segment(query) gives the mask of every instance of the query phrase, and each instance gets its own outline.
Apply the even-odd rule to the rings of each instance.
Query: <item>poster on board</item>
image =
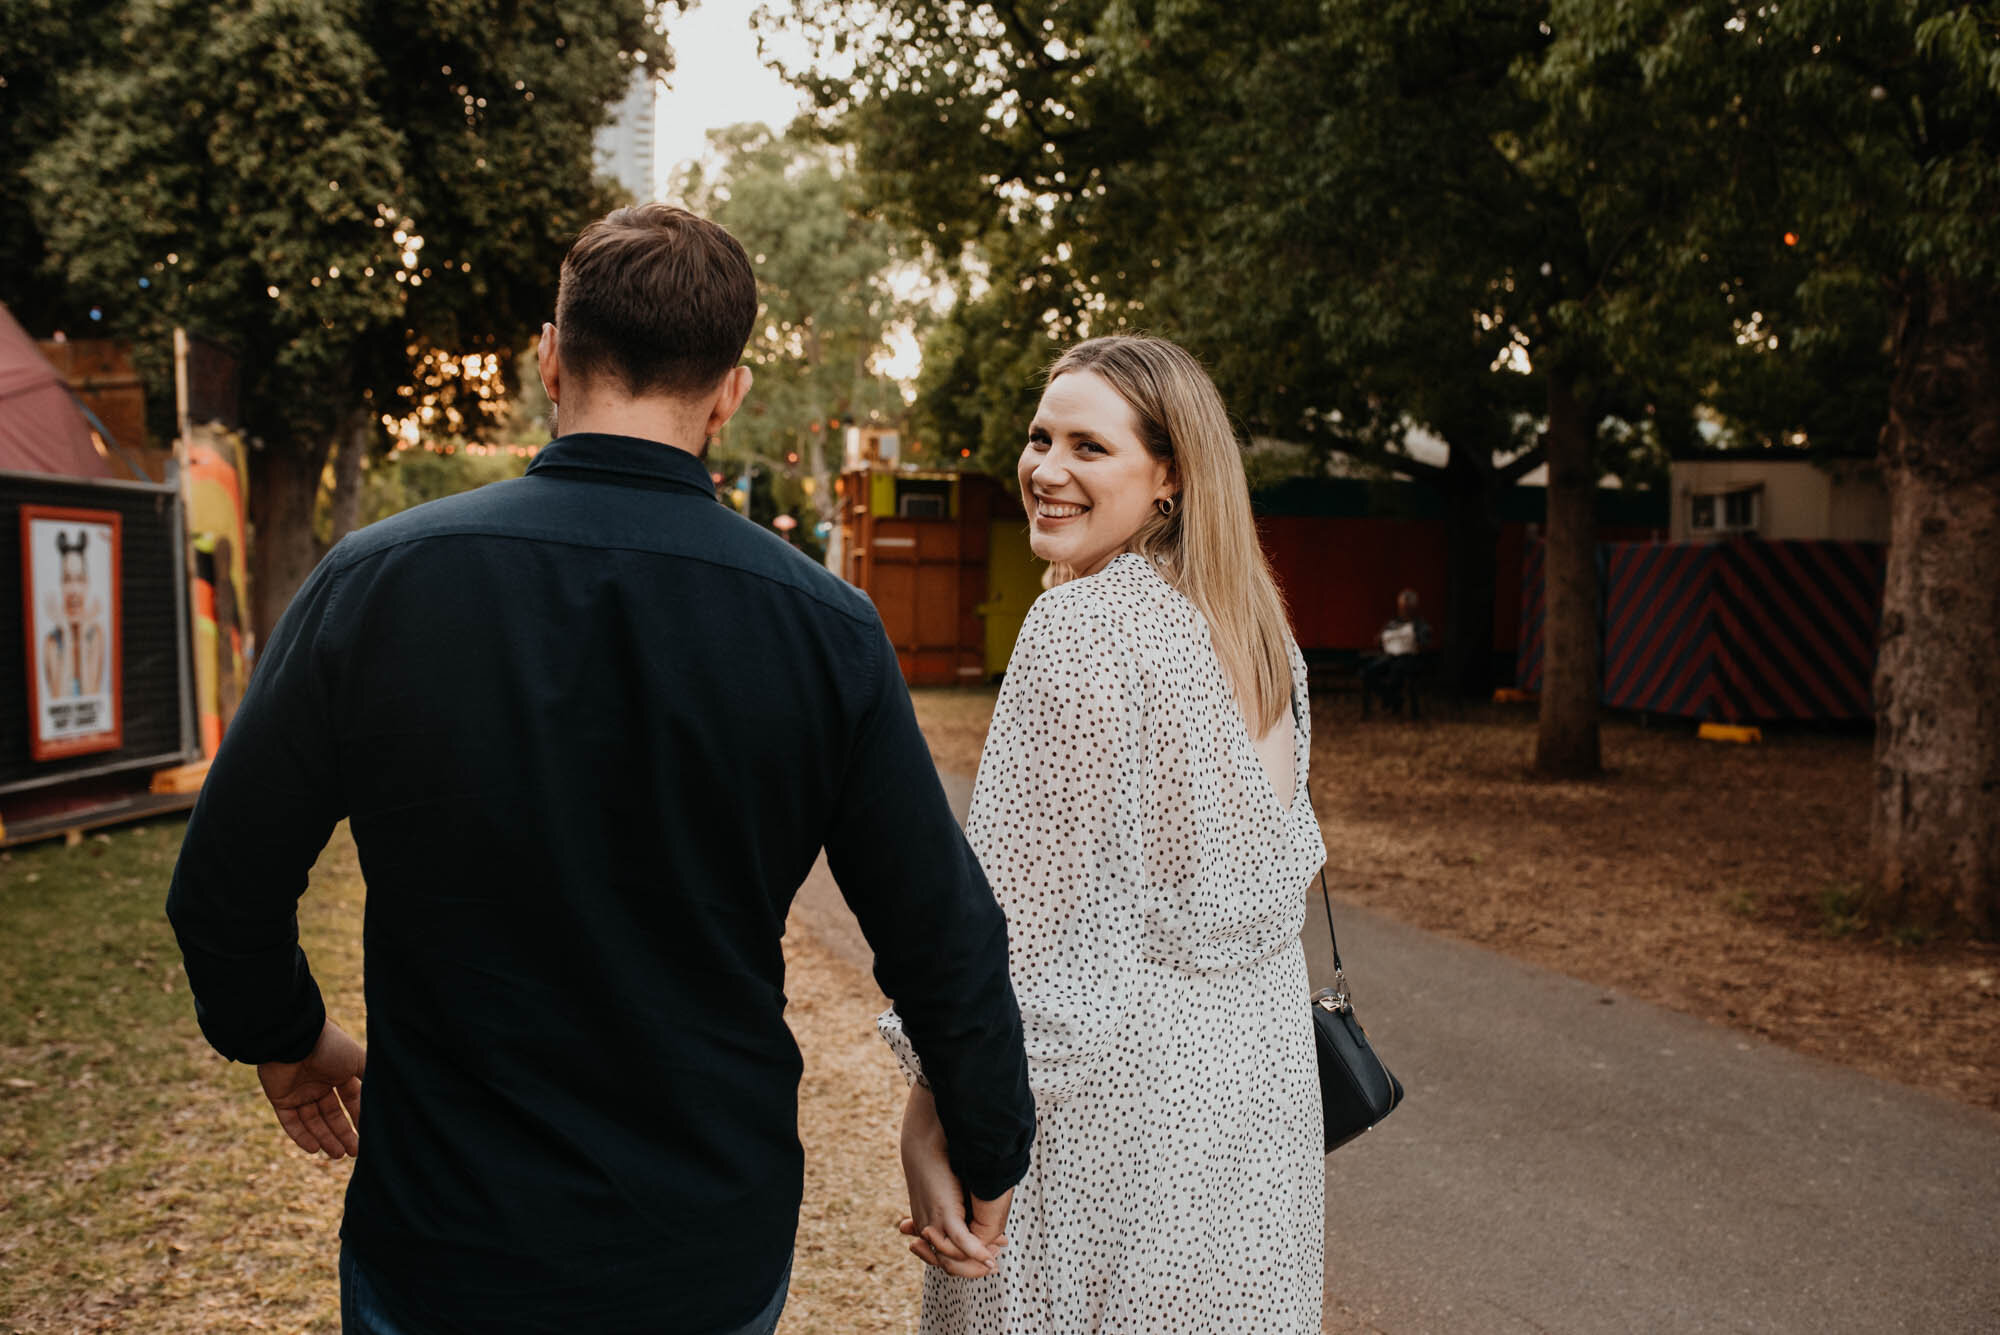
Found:
[[[36,762],[118,748],[122,743],[122,646],[119,641],[121,578],[121,516],[115,512],[24,505],[20,510],[24,608],[27,637],[31,751]]]

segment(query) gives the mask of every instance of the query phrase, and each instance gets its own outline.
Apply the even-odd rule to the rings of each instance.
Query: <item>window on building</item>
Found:
[[[897,477],[896,482],[896,512],[899,517],[912,518],[944,518],[949,516],[951,483],[948,479]]]
[[[1755,534],[1760,527],[1762,486],[1720,492],[1696,493],[1689,496],[1689,530],[1695,536],[1714,536],[1734,534]]]

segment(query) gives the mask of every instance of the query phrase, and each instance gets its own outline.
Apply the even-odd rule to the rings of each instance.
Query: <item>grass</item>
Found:
[[[336,1335],[338,1230],[349,1165],[307,1157],[282,1138],[248,1068],[222,1062],[201,1039],[163,903],[183,824],[165,819],[98,835],[71,849],[53,842],[0,853],[0,1221],[0,1332],[123,1332],[170,1335],[244,1330]],[[883,1000],[865,974],[793,935],[786,938],[792,1023],[807,1061],[801,1097],[809,1180],[784,1335],[905,1332],[914,1324],[919,1268],[893,1230],[903,1206],[895,1143],[903,1086],[871,1023]],[[360,929],[363,890],[353,847],[343,827],[321,858],[301,907],[301,933],[331,1013],[354,1033],[362,1028]]]
[[[323,1241],[328,1218],[336,1218],[347,1167],[305,1158],[280,1141],[250,1073],[216,1058],[198,1034],[177,950],[161,910],[183,823],[156,821],[100,834],[71,849],[52,842],[0,854],[0,1201],[0,1316],[8,1330],[183,1331],[234,1329],[335,1332],[339,1326],[331,1303],[336,1249]],[[304,928],[331,1005],[359,1012],[359,927],[344,931],[341,915],[359,904],[340,894],[314,894],[304,903]],[[336,852],[321,881],[353,879],[351,852]]]
[[[1868,925],[1862,912],[1863,892],[1859,885],[1843,884],[1828,887],[1818,895],[1817,904],[1821,920],[1821,930],[1830,938],[1839,939],[1855,935]]]
[[[1612,722],[1604,732],[1609,778],[1581,785],[1526,779],[1533,718],[1524,711],[1474,710],[1451,722],[1358,721],[1351,697],[1316,700],[1312,798],[1327,838],[1336,893],[1399,918],[1981,1107],[2000,1107],[2000,949],[1880,932],[1856,920],[1853,887],[1866,827],[1868,743],[1856,738],[1771,734],[1761,747],[1713,747],[1674,730]],[[98,835],[71,849],[52,842],[0,854],[0,1333],[253,1331],[336,1332],[335,1238],[348,1166],[307,1158],[281,1138],[248,1070],[221,1062],[201,1040],[162,905],[181,827],[167,819]],[[874,1335],[913,1327],[919,1271],[892,1230],[902,1205],[894,1147],[902,1086],[871,1027],[880,998],[867,976],[796,933],[787,936],[789,1015],[807,1063],[800,1104],[809,1175],[785,1335]],[[333,1015],[359,1027],[361,877],[344,830],[324,854],[301,908],[303,936]],[[992,691],[923,691],[916,706],[940,766],[971,774],[992,705]]]
[[[1740,917],[1755,918],[1762,909],[1755,893],[1747,890],[1724,891],[1719,897],[1718,901],[1725,910]]]

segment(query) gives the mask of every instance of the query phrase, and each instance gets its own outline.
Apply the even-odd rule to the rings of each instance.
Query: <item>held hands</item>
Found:
[[[312,1052],[300,1063],[269,1062],[258,1065],[258,1078],[284,1132],[307,1153],[324,1152],[330,1160],[358,1154],[362,1079],[365,1067],[366,1049],[328,1019]]]
[[[1011,1189],[992,1202],[969,1196],[949,1166],[943,1132],[930,1088],[918,1084],[912,1087],[902,1128],[901,1153],[912,1213],[898,1224],[899,1232],[912,1239],[908,1249],[926,1263],[955,1276],[973,1278],[997,1273],[999,1250],[1007,1245],[1004,1228],[1011,1202]]]

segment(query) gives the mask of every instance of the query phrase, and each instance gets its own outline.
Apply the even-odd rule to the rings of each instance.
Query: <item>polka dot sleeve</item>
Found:
[[[1144,906],[1143,808],[1147,779],[1145,728],[1138,661],[1105,612],[1082,599],[1080,588],[1043,597],[1032,609],[1003,683],[979,772],[968,833],[1008,917],[1011,973],[1022,1013],[1031,1085],[1039,1107],[1065,1103],[1099,1070],[1124,1020],[1136,990]]]
[[[997,703],[966,832],[1008,921],[1010,969],[1022,1016],[1037,1123],[1028,1171],[1017,1187],[998,1274],[968,1280],[927,1269],[919,1335],[1307,1335],[1320,1329],[1326,1168],[1302,944],[1305,883],[1325,851],[1309,800],[1304,668],[1294,659],[1293,802],[1283,803],[1245,726],[1200,614],[1150,560],[1126,552],[1097,573],[1045,592],[1030,611]]]
[[[892,1007],[877,1017],[877,1032],[889,1046],[906,1080],[910,1083],[928,1085],[919,1055],[904,1028],[899,1013]]]

